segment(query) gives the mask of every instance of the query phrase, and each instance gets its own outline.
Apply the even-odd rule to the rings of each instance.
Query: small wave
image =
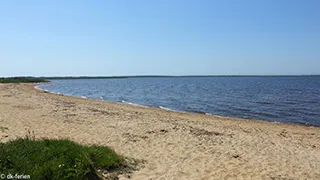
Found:
[[[316,104],[320,103],[317,101],[304,101],[304,103]]]
[[[44,90],[40,88],[40,86],[36,86],[33,88],[40,90]]]
[[[121,102],[124,104],[132,105],[134,106],[145,107],[149,107],[147,106],[146,106],[138,104],[131,102],[122,100]]]
[[[252,110],[248,109],[239,107],[235,107],[232,109],[239,111],[250,112]]]
[[[41,86],[35,86],[34,88],[38,90],[44,91],[47,92],[51,92],[46,89],[42,88],[41,87]]]
[[[47,93],[58,94],[58,95],[61,93],[57,92],[59,93],[56,93],[52,91],[46,90],[48,89],[41,88],[41,86],[35,86],[34,88],[38,90],[43,91]]]
[[[309,127],[320,127],[320,125],[319,124],[304,122],[294,122],[292,123],[297,124]]]
[[[191,110],[190,112],[198,114],[202,114],[206,115],[208,113],[201,111]]]
[[[88,98],[85,96],[81,96],[81,98],[86,99]]]
[[[275,104],[271,102],[260,101],[258,101],[254,103],[261,104]]]
[[[219,118],[227,118],[227,116],[218,115],[214,115],[210,114],[212,116]]]
[[[278,115],[265,112],[256,112],[258,113],[253,113],[259,115],[260,116],[271,117],[276,118],[280,117]]]
[[[159,106],[159,108],[165,110],[170,111],[177,112],[177,111],[163,106]]]
[[[207,113],[208,112],[198,111],[193,110],[191,111],[182,111],[176,110],[162,106],[158,106],[159,108],[165,110],[175,112],[189,112],[198,114],[202,114],[210,116],[213,116],[213,114]]]
[[[289,102],[284,102],[287,104],[297,104],[297,102],[287,101]]]

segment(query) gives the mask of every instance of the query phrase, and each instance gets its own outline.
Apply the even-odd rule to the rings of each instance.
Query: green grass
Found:
[[[110,148],[103,146],[83,146],[69,140],[48,140],[50,139],[35,140],[28,138],[21,138],[5,143],[0,143],[0,172],[4,174],[19,174],[30,175],[31,179],[100,179],[101,176],[97,170],[98,169],[104,170],[112,172],[123,169],[125,167],[124,162],[125,164],[124,158],[118,155]]]
[[[0,78],[0,83],[35,83],[46,82],[50,82],[47,80],[42,78],[28,77],[11,77],[9,78]]]

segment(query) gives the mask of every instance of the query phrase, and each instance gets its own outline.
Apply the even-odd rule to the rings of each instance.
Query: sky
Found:
[[[0,4],[0,76],[110,76],[133,75],[299,75],[320,74],[320,0],[163,0],[46,0],[2,0]]]

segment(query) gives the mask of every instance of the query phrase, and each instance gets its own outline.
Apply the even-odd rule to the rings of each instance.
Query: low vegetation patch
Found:
[[[103,146],[83,146],[69,140],[52,140],[48,139],[36,140],[28,138],[22,138],[4,143],[0,143],[0,171],[2,174],[21,175],[26,175],[30,176],[30,179],[100,179],[104,176],[99,172],[108,172],[123,171],[126,167],[124,158],[118,155],[110,148]]]
[[[11,77],[9,78],[0,78],[0,83],[35,83],[46,82],[50,82],[47,80],[42,78],[28,77]]]

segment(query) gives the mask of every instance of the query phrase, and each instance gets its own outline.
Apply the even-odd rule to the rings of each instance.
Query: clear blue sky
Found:
[[[52,0],[48,1],[38,0],[7,0],[0,2],[0,76],[12,76],[31,75],[36,76],[95,75],[231,75],[258,74],[262,75],[287,74],[320,74],[320,0],[193,0],[100,0]]]

